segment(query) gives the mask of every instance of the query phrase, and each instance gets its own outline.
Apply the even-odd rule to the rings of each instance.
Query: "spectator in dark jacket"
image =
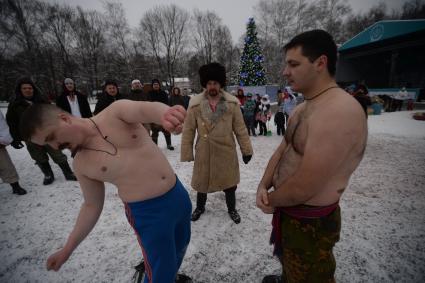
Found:
[[[119,92],[118,85],[115,81],[111,80],[107,80],[104,84],[103,91],[99,97],[96,105],[93,114],[96,115],[115,101],[118,100],[127,98],[125,96],[120,94]]]
[[[149,94],[144,92],[143,89],[143,84],[137,79],[136,79],[131,82],[131,87],[130,94],[128,98],[131,100],[138,101],[150,101],[150,99]]]
[[[150,101],[149,93],[145,93],[143,90],[143,84],[137,79],[136,79],[131,82],[131,88],[130,93],[128,99],[135,101]],[[151,125],[148,123],[143,123],[143,125],[150,135],[151,133]]]
[[[17,83],[15,91],[15,99],[9,104],[6,118],[13,140],[11,144],[14,148],[19,149],[23,147],[21,135],[19,130],[20,126],[20,121],[23,113],[27,108],[33,104],[44,103],[48,104],[47,98],[45,98],[34,84],[30,78],[21,78]],[[31,157],[40,168],[44,175],[43,185],[51,184],[54,180],[54,175],[50,165],[48,154],[56,164],[57,163],[62,170],[66,180],[72,180],[76,181],[76,178],[69,166],[66,155],[65,155],[59,150],[54,149],[48,145],[40,146],[30,142],[26,142],[27,149]]]
[[[363,109],[366,116],[367,118],[367,108],[372,104],[370,99],[368,90],[366,86],[362,84],[358,84],[353,94],[353,97],[359,102]]]
[[[183,91],[183,96],[184,106],[187,111],[189,104],[191,98],[188,94],[188,91],[185,87]]]
[[[254,118],[255,116],[256,118],[258,111],[259,113],[259,107],[261,103],[261,95],[257,93],[255,97],[255,103],[256,105],[254,113]],[[255,130],[258,127],[259,121],[255,118],[254,127]]]
[[[153,79],[152,82],[152,90],[149,94],[150,98],[152,102],[160,102],[165,104],[168,105],[168,96],[166,92],[162,90],[161,89],[160,83],[158,79]],[[151,124],[152,135],[151,136],[153,141],[157,144],[158,142],[158,136],[160,131],[163,132],[166,141],[167,147],[167,149],[171,150],[175,150],[171,143],[171,134],[162,127],[161,125]]]
[[[169,97],[169,106],[180,105],[184,107],[185,107],[185,102],[183,96],[182,97],[180,88],[176,87],[174,87],[173,86],[172,91]]]
[[[75,82],[70,78],[66,78],[63,83],[63,93],[57,98],[56,103],[57,106],[67,112],[72,114],[74,116],[82,118],[88,118],[93,116],[87,99],[87,96],[83,94],[76,90]]]

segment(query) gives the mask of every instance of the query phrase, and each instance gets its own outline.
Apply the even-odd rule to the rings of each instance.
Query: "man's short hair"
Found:
[[[114,85],[117,89],[118,91],[118,85],[116,81],[111,79],[107,79],[107,81],[106,79],[103,85],[103,91],[105,91],[107,86],[110,85]]]
[[[24,111],[22,116],[20,120],[20,130],[21,138],[25,141],[30,141],[31,137],[35,134],[36,130],[44,127],[50,122],[54,122],[57,114],[62,113],[66,113],[56,106],[51,104],[33,104]]]
[[[323,30],[312,30],[300,34],[296,36],[288,43],[284,47],[284,51],[286,52],[290,49],[300,46],[302,51],[303,56],[307,57],[311,63],[312,62],[324,54],[327,58],[327,68],[330,75],[334,76],[336,71],[337,51],[337,47],[331,35],[327,32]]]

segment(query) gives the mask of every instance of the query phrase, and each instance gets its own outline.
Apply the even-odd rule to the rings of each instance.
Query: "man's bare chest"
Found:
[[[140,162],[144,155],[143,152],[149,143],[146,139],[150,137],[137,130],[133,131],[117,131],[109,133],[106,130],[104,136],[100,136],[90,144],[81,148],[78,154],[78,164],[88,177],[101,181],[112,182],[127,172],[131,172],[137,165],[137,161]]]
[[[127,150],[118,147],[116,154],[112,154],[112,152],[95,151],[90,149],[83,149],[80,153],[78,163],[79,167],[79,171],[83,172],[86,176],[92,179],[100,181],[105,182],[115,183],[115,180],[125,172],[127,172],[133,165],[130,164],[132,159],[131,154],[134,158],[134,153],[135,152],[131,153]]]
[[[288,145],[294,149],[294,151],[300,155],[303,155],[308,135],[308,127],[309,119],[307,114],[305,110],[303,110],[295,114],[289,121],[287,129],[285,135],[285,140]]]

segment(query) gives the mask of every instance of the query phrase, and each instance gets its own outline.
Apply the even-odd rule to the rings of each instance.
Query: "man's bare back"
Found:
[[[295,174],[301,176],[297,171],[303,168],[308,168],[309,158],[313,157],[333,159],[342,165],[328,167],[324,161],[319,173],[315,170],[315,174],[326,174],[330,169],[333,173],[314,189],[317,193],[311,198],[307,200],[305,204],[319,206],[329,205],[338,201],[347,186],[350,177],[362,158],[366,144],[367,134],[367,125],[364,113],[356,101],[341,89],[332,89],[321,99],[309,101],[298,106],[289,120],[288,127],[284,140],[284,152],[277,165],[273,175],[273,187],[277,190],[287,179]],[[333,145],[334,151],[326,151],[327,156],[322,156],[321,149]],[[310,151],[305,157],[306,145],[309,141]],[[303,174],[302,178],[310,178],[309,174]],[[317,144],[313,144],[315,137],[319,138]],[[326,138],[328,132],[335,133]],[[319,142],[324,140],[328,144],[324,144]],[[349,147],[349,152],[343,149]],[[341,132],[338,136],[335,132]]]
[[[153,142],[146,130],[141,123],[127,123],[117,117],[114,112],[114,107],[109,107],[91,119],[99,129],[103,135],[103,138],[100,134],[91,139],[89,143],[79,150],[75,157],[73,165],[78,174],[93,180],[111,183],[118,187],[118,193],[121,199],[126,202],[131,202],[149,199],[162,195],[173,187],[176,181],[175,175],[171,167],[165,157],[157,146]]]

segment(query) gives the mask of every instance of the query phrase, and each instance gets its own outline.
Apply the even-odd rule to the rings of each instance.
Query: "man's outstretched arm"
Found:
[[[119,100],[111,105],[109,110],[120,119],[128,123],[154,123],[163,126],[167,131],[180,133],[182,130],[182,125],[186,115],[186,111],[183,106],[178,105],[171,107],[159,102],[151,102],[123,100]]]
[[[56,271],[59,270],[63,263],[67,261],[67,260],[78,245],[83,241],[93,228],[97,222],[103,208],[105,192],[104,183],[90,179],[75,171],[75,172],[80,183],[83,194],[84,200],[74,227],[68,238],[67,242],[63,248],[49,257],[47,261],[47,269]]]

